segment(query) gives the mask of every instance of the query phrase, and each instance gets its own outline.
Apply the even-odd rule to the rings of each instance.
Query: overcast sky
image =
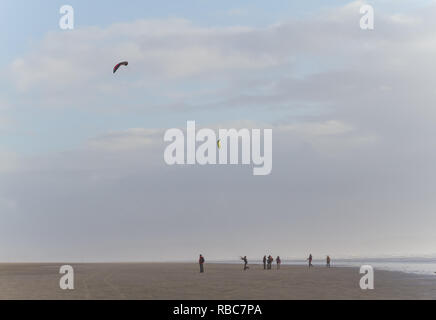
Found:
[[[375,30],[361,30],[359,26],[361,1],[298,1],[217,1],[201,0],[177,1],[68,1],[75,8],[75,30],[63,31],[58,28],[60,1],[39,2],[8,0],[1,2],[0,103],[0,261],[124,261],[195,260],[200,252],[208,259],[234,259],[244,254],[253,259],[269,254],[302,259],[311,252],[315,258],[332,257],[436,254],[436,169],[436,75],[436,3],[432,1],[369,1],[375,11]],[[252,166],[167,166],[163,159],[165,129],[186,127],[186,120],[195,120],[198,127],[223,128],[273,128],[273,164],[271,176],[252,176]],[[112,75],[113,64],[128,59],[129,66]]]

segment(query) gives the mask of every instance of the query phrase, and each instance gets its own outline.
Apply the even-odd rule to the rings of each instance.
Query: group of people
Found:
[[[266,254],[263,258],[263,264],[264,270],[268,269],[268,270],[272,269],[272,265],[274,261],[274,259],[270,254],[267,258]],[[205,260],[202,254],[201,253],[199,257],[200,273],[204,273],[204,266]],[[247,256],[242,257],[241,255],[241,259],[244,263],[244,267],[243,270],[245,271],[249,269]],[[313,267],[313,266],[312,262],[313,258],[311,253],[307,259],[309,267],[309,268]],[[278,255],[275,261],[276,261],[277,269],[278,270],[280,269],[281,261],[280,257]],[[331,258],[327,255],[326,262],[326,267],[330,267],[331,265]]]
[[[272,269],[272,264],[274,261],[274,259],[270,254],[267,258],[266,255],[263,258],[263,264],[264,270],[267,269],[269,270]],[[276,261],[277,266],[277,270],[281,269],[280,268],[281,260],[279,256],[277,256]]]

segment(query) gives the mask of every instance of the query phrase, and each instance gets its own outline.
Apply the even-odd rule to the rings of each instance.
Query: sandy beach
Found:
[[[347,299],[436,299],[436,277],[418,275],[387,271],[375,270],[375,289],[362,291],[359,286],[360,275],[357,268],[335,267],[329,269],[318,265],[311,269],[301,266],[282,266],[280,270],[263,270],[262,265],[250,265],[250,270],[242,272],[242,265],[226,264],[205,264],[205,274],[198,273],[198,265],[185,263],[118,263],[96,264],[73,264],[75,275],[75,289],[63,291],[59,287],[59,269],[62,264],[0,264],[0,299],[177,299]]]

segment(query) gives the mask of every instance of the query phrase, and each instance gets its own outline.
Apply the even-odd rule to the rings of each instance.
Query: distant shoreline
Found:
[[[354,259],[342,259],[332,260],[331,267],[359,268],[363,265],[371,265],[376,270],[390,271],[425,276],[436,277],[436,258],[370,258],[366,259],[360,258]],[[32,265],[45,264],[54,264],[58,265],[71,264],[197,264],[195,260],[189,261],[102,261],[80,262],[76,261],[62,262],[53,261],[41,262],[0,262],[0,265],[23,265],[28,264]],[[291,266],[307,266],[307,261],[296,259],[282,259],[282,265]],[[206,264],[223,264],[238,265],[242,263],[240,260],[206,260]],[[325,267],[325,261],[320,259],[313,259],[313,267]],[[262,265],[262,260],[247,260],[252,265]]]

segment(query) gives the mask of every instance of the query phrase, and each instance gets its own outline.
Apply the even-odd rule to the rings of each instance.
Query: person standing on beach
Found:
[[[329,267],[330,267],[330,264],[331,260],[329,256],[327,256],[326,261],[326,266]]]
[[[277,270],[281,269],[280,268],[281,260],[279,256],[277,256],[276,260],[277,266]]]
[[[271,270],[272,266],[272,263],[274,259],[273,259],[271,255],[269,255],[267,260],[268,266],[268,270]]]
[[[248,261],[246,256],[243,257],[241,257],[241,260],[245,261],[244,262],[244,269],[243,269],[244,271],[250,268],[247,266],[248,262]]]
[[[308,259],[307,259],[309,262],[309,268],[312,267],[313,267],[312,262],[312,255],[310,254]]]
[[[204,273],[204,264],[205,260],[203,256],[202,255],[201,253],[199,257],[200,273]]]
[[[266,268],[266,260],[267,262],[266,254],[263,258],[263,263],[264,271]]]

